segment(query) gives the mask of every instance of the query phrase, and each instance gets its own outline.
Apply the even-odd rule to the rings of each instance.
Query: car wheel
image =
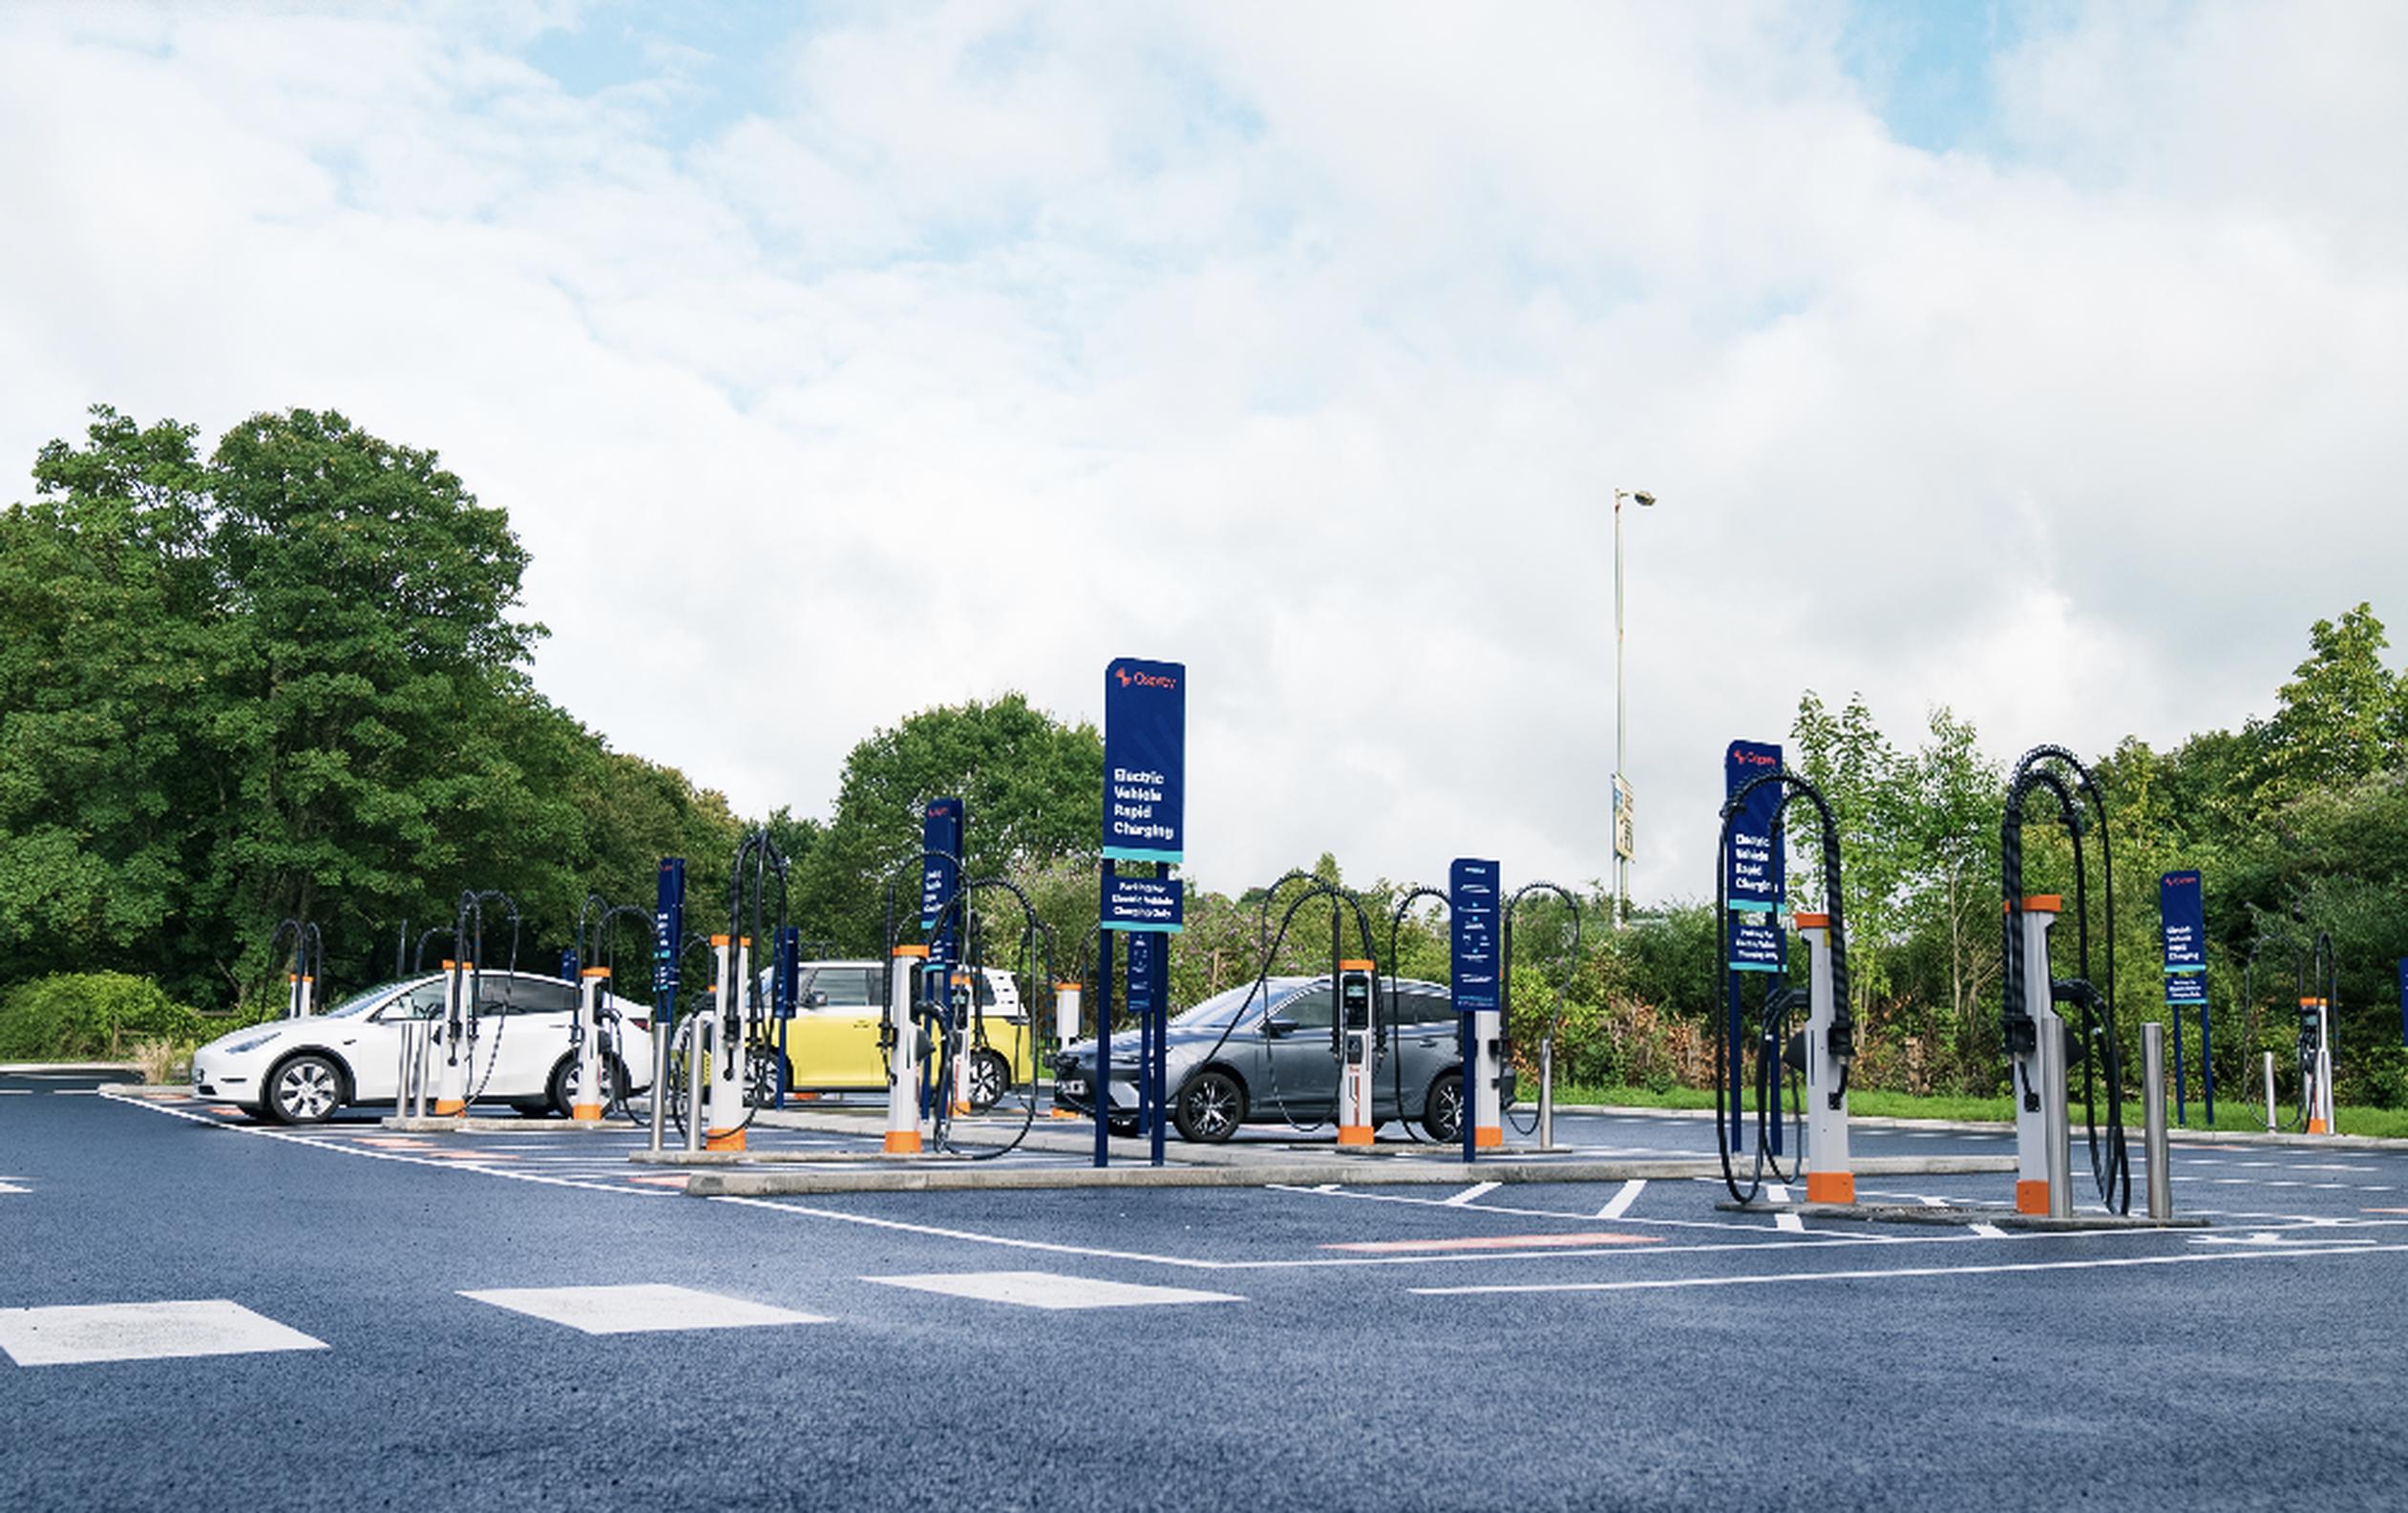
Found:
[[[572,1117],[579,1089],[578,1062],[574,1056],[564,1057],[556,1066],[549,1082],[548,1101],[542,1106],[543,1111],[562,1117]],[[622,1069],[614,1057],[602,1056],[597,1060],[602,1084],[602,1096],[596,1100],[606,1109],[623,1084]]]
[[[1463,1083],[1459,1071],[1444,1074],[1432,1083],[1426,1098],[1423,1124],[1431,1139],[1441,1144],[1456,1143],[1462,1139],[1463,1103]]]
[[[749,1050],[746,1066],[746,1097],[749,1107],[773,1107],[777,1102],[780,1062],[775,1051],[757,1045]]]
[[[281,1064],[271,1078],[265,1110],[274,1123],[299,1124],[322,1123],[343,1105],[342,1077],[339,1068],[324,1056],[301,1055]]]
[[[1216,1144],[1228,1141],[1244,1120],[1246,1109],[1245,1095],[1234,1078],[1218,1070],[1206,1070],[1190,1079],[1180,1089],[1173,1103],[1172,1121],[1184,1140],[1203,1144]]]
[[[967,1089],[972,1112],[986,1113],[1001,1101],[1010,1084],[1010,1068],[1002,1056],[991,1050],[982,1050],[972,1054],[967,1070]]]

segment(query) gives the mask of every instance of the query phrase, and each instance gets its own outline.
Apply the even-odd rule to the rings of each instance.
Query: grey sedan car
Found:
[[[1247,1123],[1316,1124],[1335,1116],[1339,1062],[1332,1051],[1332,979],[1322,977],[1272,977],[1264,994],[1249,980],[1171,1018],[1166,1042],[1167,1084],[1173,1124],[1187,1140],[1216,1144]],[[1412,1121],[1441,1143],[1460,1139],[1462,1083],[1456,1015],[1448,988],[1435,983],[1383,979],[1380,1002],[1390,1032],[1375,1076],[1374,1122]],[[1133,1028],[1112,1036],[1109,1107],[1116,1126],[1134,1123],[1139,1036]],[[1090,1114],[1095,1044],[1091,1039],[1069,1045],[1056,1057],[1056,1102]]]

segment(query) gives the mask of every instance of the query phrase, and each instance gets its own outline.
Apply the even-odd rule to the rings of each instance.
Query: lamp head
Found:
[[[1636,491],[1632,495],[1636,502],[1642,507],[1652,507],[1657,503],[1656,498],[1651,493],[1644,491]]]

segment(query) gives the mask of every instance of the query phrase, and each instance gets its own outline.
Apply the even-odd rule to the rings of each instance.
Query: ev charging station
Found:
[[[1802,1043],[1793,1048],[1802,1061],[1806,1106],[1805,1161],[1807,1202],[1852,1205],[1856,1189],[1849,1160],[1847,1104],[1848,1071],[1852,1058],[1852,1025],[1841,1025],[1831,947],[1832,914],[1800,913],[1793,917],[1793,927],[1808,947],[1808,1017]]]
[[[716,976],[713,1024],[706,1028],[694,1053],[698,1085],[691,1115],[703,1130],[705,1149],[743,1151],[750,1119],[745,1076],[750,1023],[749,1017],[751,938],[721,935],[711,937]]]
[[[1350,958],[1340,961],[1332,1016],[1333,1052],[1340,1061],[1338,1090],[1338,1144],[1346,1146],[1370,1146],[1374,1140],[1375,1120],[1373,1116],[1374,1074],[1379,1058],[1385,1047],[1385,1019],[1376,1012],[1375,965],[1370,959]]]
[[[2338,981],[2331,934],[2319,931],[2314,940],[2299,998],[2299,1057],[2302,1087],[2301,1100],[2308,1134],[2327,1134],[2336,1132],[2334,1101],[2333,1015]]]
[[[2016,1097],[2017,1166],[2015,1198],[2017,1212],[2061,1218],[2070,1217],[2070,1123],[2067,1066],[2067,1028],[2054,1009],[2048,935],[2063,908],[2060,895],[2028,895],[2008,910],[2010,929],[2021,922],[2017,948],[2024,964],[2022,1020],[2011,1020],[2006,1041]]]
[[[888,1057],[888,1116],[882,1149],[889,1155],[919,1154],[924,1145],[920,1126],[922,1040],[915,1013],[920,977],[929,957],[927,944],[898,944],[891,949],[888,976],[888,1008],[882,1038]]]
[[[608,967],[582,967],[579,974],[579,1005],[572,1032],[576,1058],[577,1093],[570,1111],[573,1121],[599,1122],[602,1116],[600,997],[611,977]]]
[[[2123,1114],[2123,1071],[2115,1018],[2113,863],[2103,799],[2090,771],[2062,746],[2039,746],[2026,752],[2012,771],[2001,820],[2002,899],[2001,1035],[2017,1105],[2017,1176],[2014,1197],[2018,1213],[2071,1217],[2070,1098],[2077,1062],[2081,1072],[2092,1168],[2101,1200],[2113,1214],[2130,1212],[2130,1171]],[[2053,796],[2072,850],[2074,891],[2070,912],[2063,895],[2024,893],[2022,831],[2025,801],[2038,792]],[[2103,991],[2090,979],[2088,885],[2084,841],[2095,832],[2104,886],[2105,982]],[[2059,978],[2052,970],[2050,935],[2061,914],[2072,913],[2076,929],[2074,976]],[[2080,1010],[2080,1025],[2070,1024],[2056,1009],[2061,1002]],[[2097,1090],[2104,1087],[2103,1129]]]
[[[1465,1161],[1475,1161],[1477,1150],[1502,1148],[1502,949],[1500,939],[1500,867],[1494,860],[1459,858],[1450,864],[1448,893],[1451,994],[1458,1018],[1460,1061],[1465,1069],[1460,1126]]]
[[[290,918],[281,920],[271,938],[270,956],[277,957],[287,935],[292,941],[292,953],[287,972],[287,996],[285,1018],[297,1019],[315,1014],[318,985],[324,975],[324,942],[317,923]]]
[[[2332,1005],[2328,998],[2301,998],[2299,1036],[2307,1051],[2300,1059],[2307,1075],[2304,1101],[2307,1106],[2307,1133],[2314,1134],[2333,1133],[2334,1126],[2331,1029]]]
[[[1726,758],[1726,771],[1737,773],[1722,810],[1717,863],[1718,982],[1725,986],[1734,1011],[1741,1001],[1735,983],[1740,971],[1777,974],[1786,959],[1775,912],[1787,887],[1782,865],[1782,829],[1788,805],[1803,799],[1817,812],[1824,910],[1795,914],[1791,923],[1808,949],[1806,1025],[1795,1037],[1785,1031],[1796,994],[1777,979],[1768,987],[1758,1009],[1753,1165],[1743,1185],[1733,1161],[1744,1143],[1738,1122],[1745,1097],[1744,1032],[1735,1012],[1718,1043],[1718,1143],[1726,1186],[1738,1204],[1752,1204],[1768,1171],[1780,1182],[1803,1173],[1809,1203],[1853,1204],[1856,1196],[1848,1146],[1847,1094],[1854,1052],[1838,833],[1833,811],[1814,785],[1780,765],[1777,748],[1736,741]],[[1803,1145],[1791,1172],[1783,1171],[1779,1103],[1785,1070],[1800,1070],[1804,1085]]]
[[[1083,986],[1079,981],[1057,981],[1053,984],[1054,998],[1054,1027],[1053,1047],[1057,1053],[1074,1042],[1080,1037]],[[1063,1105],[1057,1099],[1047,1113],[1050,1119],[1072,1120],[1078,1117],[1074,1110]]]

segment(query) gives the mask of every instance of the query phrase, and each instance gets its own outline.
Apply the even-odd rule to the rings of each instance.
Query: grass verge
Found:
[[[1914,1120],[2008,1122],[2014,1117],[2011,1099],[1949,1095],[1916,1095],[1880,1090],[1858,1090],[1848,1096],[1849,1111],[1857,1116]],[[1686,1087],[1564,1086],[1557,1088],[1558,1104],[1592,1103],[1651,1108],[1703,1109],[1715,1106],[1712,1091]],[[2196,1096],[2188,1099],[2186,1123],[2174,1127],[2194,1131],[2210,1128],[2236,1132],[2263,1131],[2263,1103],[2237,1103],[2220,1097],[2212,1126],[2205,1119]],[[2383,1138],[2408,1138],[2408,1110],[2345,1105],[2335,1111],[2340,1133]],[[2141,1117],[2138,1095],[2126,1099],[2127,1120],[2136,1126]],[[2289,1129],[2296,1120],[2294,1107],[2278,1103],[2277,1114]],[[2078,1129],[2082,1121],[2079,1104],[2073,1114]]]

